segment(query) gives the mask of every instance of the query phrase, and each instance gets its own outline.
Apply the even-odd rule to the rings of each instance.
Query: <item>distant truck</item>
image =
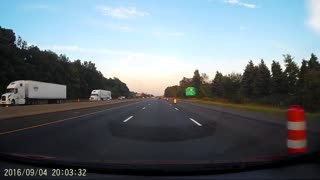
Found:
[[[112,99],[111,95],[111,91],[99,89],[95,90],[94,89],[91,93],[89,100],[92,101],[108,100],[111,100]]]
[[[59,104],[63,102],[66,98],[66,93],[67,95],[66,89],[67,89],[66,85],[56,84],[36,81],[26,80],[20,80],[12,82],[7,86],[6,93],[1,95],[1,104],[4,105],[13,105],[34,104],[55,103]]]

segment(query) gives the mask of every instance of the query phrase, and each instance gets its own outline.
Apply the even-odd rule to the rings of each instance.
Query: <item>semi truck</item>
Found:
[[[20,80],[12,82],[7,86],[6,93],[1,95],[1,104],[4,105],[13,105],[34,104],[56,103],[58,104],[62,103],[66,98],[66,93],[67,95],[66,89],[67,89],[66,85],[57,84],[28,80]]]
[[[111,95],[111,91],[99,89],[95,90],[94,89],[91,93],[89,100],[92,101],[108,100],[111,100],[112,99]]]

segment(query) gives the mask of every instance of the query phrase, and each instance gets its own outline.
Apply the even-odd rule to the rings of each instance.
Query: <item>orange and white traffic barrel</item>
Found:
[[[174,105],[175,104],[177,103],[177,99],[175,97],[173,100]]]
[[[288,137],[287,142],[288,152],[289,154],[300,153],[305,153],[307,150],[307,143],[306,128],[305,117],[305,113],[301,106],[297,105],[293,105],[291,106],[290,106],[287,112],[288,124],[287,123],[288,131]]]

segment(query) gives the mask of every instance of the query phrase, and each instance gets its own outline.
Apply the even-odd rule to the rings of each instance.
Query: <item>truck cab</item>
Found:
[[[25,104],[25,85],[24,81],[20,80],[21,81],[15,81],[11,83],[7,86],[6,93],[1,96],[1,104],[4,105],[10,105],[21,104]]]
[[[93,90],[91,93],[89,100],[92,101],[98,101],[103,100],[103,97],[101,97],[101,93],[102,94],[101,90]]]
[[[90,101],[94,101],[107,100],[111,100],[111,91],[99,89],[95,90],[94,89],[91,93],[89,100]]]
[[[90,99],[88,100],[93,101],[97,101],[101,100],[100,96],[97,94],[91,94],[90,97]]]

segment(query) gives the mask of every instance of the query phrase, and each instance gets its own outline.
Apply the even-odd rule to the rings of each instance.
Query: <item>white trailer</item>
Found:
[[[99,89],[95,90],[94,89],[91,93],[89,100],[92,101],[108,100],[111,100],[112,99],[111,95],[111,91]]]
[[[19,80],[11,83],[7,86],[7,93],[3,94],[1,97],[1,104],[5,105],[26,104],[33,104],[54,103],[60,103],[64,100],[66,99],[66,85],[63,85],[43,82],[27,80]]]

